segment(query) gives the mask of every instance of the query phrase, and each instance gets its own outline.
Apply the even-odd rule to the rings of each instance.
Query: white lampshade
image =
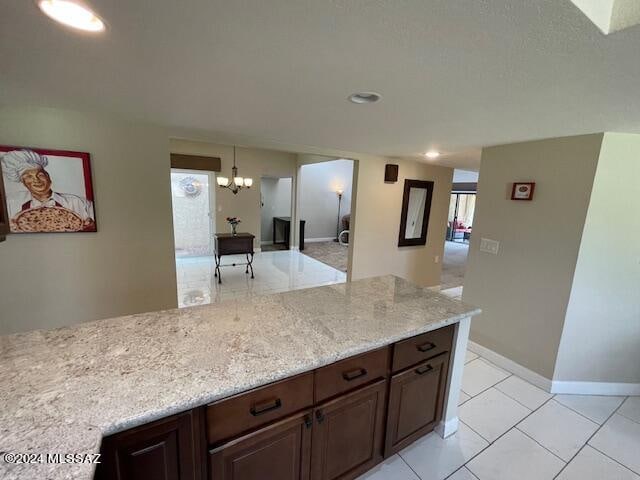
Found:
[[[251,187],[253,183],[253,179],[251,178],[245,178],[244,180],[244,184],[247,188]]]
[[[229,183],[229,179],[226,177],[225,177],[220,176],[216,177],[217,184],[222,187],[226,187]]]
[[[244,179],[242,178],[244,177],[234,177],[234,179],[233,179],[236,186],[240,187],[243,186]]]

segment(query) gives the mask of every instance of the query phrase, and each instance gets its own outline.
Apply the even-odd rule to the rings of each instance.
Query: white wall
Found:
[[[51,328],[83,321],[175,307],[177,303],[170,188],[170,164],[167,132],[161,128],[105,114],[90,114],[57,109],[1,107],[0,112],[0,144],[90,152],[98,232],[94,233],[48,234],[11,234],[0,247],[0,334],[40,328]]]
[[[440,281],[442,256],[444,248],[445,236],[453,170],[447,167],[434,166],[411,159],[361,156],[356,171],[355,209],[352,218],[353,242],[352,279],[388,274],[394,274],[424,286],[438,285]],[[430,180],[434,182],[434,189],[427,235],[426,245],[422,246],[398,247],[398,240],[404,184],[405,179]],[[399,174],[397,183],[384,183],[384,170],[387,163],[399,164]]]
[[[464,283],[463,300],[481,308],[484,312],[473,320],[471,330],[472,340],[549,379],[553,375],[585,219],[603,135],[597,134],[520,143],[483,149],[473,232],[471,239]],[[533,201],[510,201],[511,184],[519,181],[536,181]],[[500,241],[499,253],[494,255],[478,251],[482,237]]]
[[[630,383],[640,384],[640,135],[606,133],[604,137],[583,233],[555,371],[554,380],[563,381]]]
[[[306,240],[335,238],[338,215],[338,198],[335,190],[342,189],[343,193],[340,212],[340,218],[349,213],[351,208],[353,166],[353,160],[341,159],[319,163],[302,165],[300,171],[300,211],[301,219],[305,220],[305,236]]]
[[[261,199],[262,203],[261,214],[261,244],[271,244],[273,240],[273,217],[291,217],[292,193],[292,178],[279,178],[263,177],[260,182],[261,188]],[[281,241],[280,235],[276,241]]]

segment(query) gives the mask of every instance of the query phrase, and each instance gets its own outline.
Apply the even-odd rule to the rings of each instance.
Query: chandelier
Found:
[[[243,188],[250,188],[253,183],[253,178],[244,178],[238,175],[238,170],[236,166],[236,148],[234,145],[233,150],[233,163],[231,181],[228,177],[220,176],[216,178],[218,186],[222,188],[227,188],[231,190],[235,195]]]

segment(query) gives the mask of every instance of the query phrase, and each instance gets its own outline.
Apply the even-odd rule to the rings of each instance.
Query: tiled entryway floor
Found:
[[[363,476],[359,480],[576,480],[640,480],[640,397],[620,397],[561,395],[551,395],[518,377],[499,368],[473,352],[467,352],[459,412],[460,423],[458,433],[444,440],[435,433],[427,435]]]
[[[255,278],[251,279],[245,272],[245,266],[222,267],[222,283],[218,284],[214,274],[215,262],[212,256],[176,258],[178,301],[179,307],[207,304],[225,300],[263,294],[268,294],[311,287],[346,282],[346,274],[321,262],[292,250],[256,253],[253,262]],[[222,256],[222,263],[227,264],[245,262],[245,256]]]

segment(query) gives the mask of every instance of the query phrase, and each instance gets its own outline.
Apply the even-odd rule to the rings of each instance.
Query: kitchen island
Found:
[[[339,362],[356,357],[372,361],[385,357],[384,387],[376,387],[384,396],[384,406],[390,379],[407,374],[413,367],[392,377],[397,362],[413,365],[403,357],[398,357],[399,344],[451,325],[446,361],[437,361],[414,368],[417,376],[444,365],[444,387],[436,432],[446,437],[456,431],[458,399],[470,320],[480,310],[390,275],[341,284],[227,301],[205,306],[140,314],[91,322],[49,331],[37,331],[0,337],[0,451],[11,453],[95,454],[100,451],[103,437],[118,438],[116,434],[176,415],[193,412],[197,444],[192,450],[219,451],[220,444],[214,445],[216,412],[225,412],[229,396],[244,402],[242,393],[277,382],[312,382],[312,401],[318,403],[319,388],[327,388],[329,400],[333,384],[313,384]],[[17,465],[0,461],[1,479],[93,479],[94,463]],[[425,360],[439,351],[433,341],[411,344],[410,356],[423,351]],[[193,478],[207,478],[207,470],[214,467],[215,459],[196,467]],[[369,373],[363,368],[342,372],[345,382]],[[251,405],[253,417],[281,405]],[[325,411],[308,405],[318,422]],[[373,381],[362,389],[379,384]],[[308,415],[299,417],[308,424]]]

